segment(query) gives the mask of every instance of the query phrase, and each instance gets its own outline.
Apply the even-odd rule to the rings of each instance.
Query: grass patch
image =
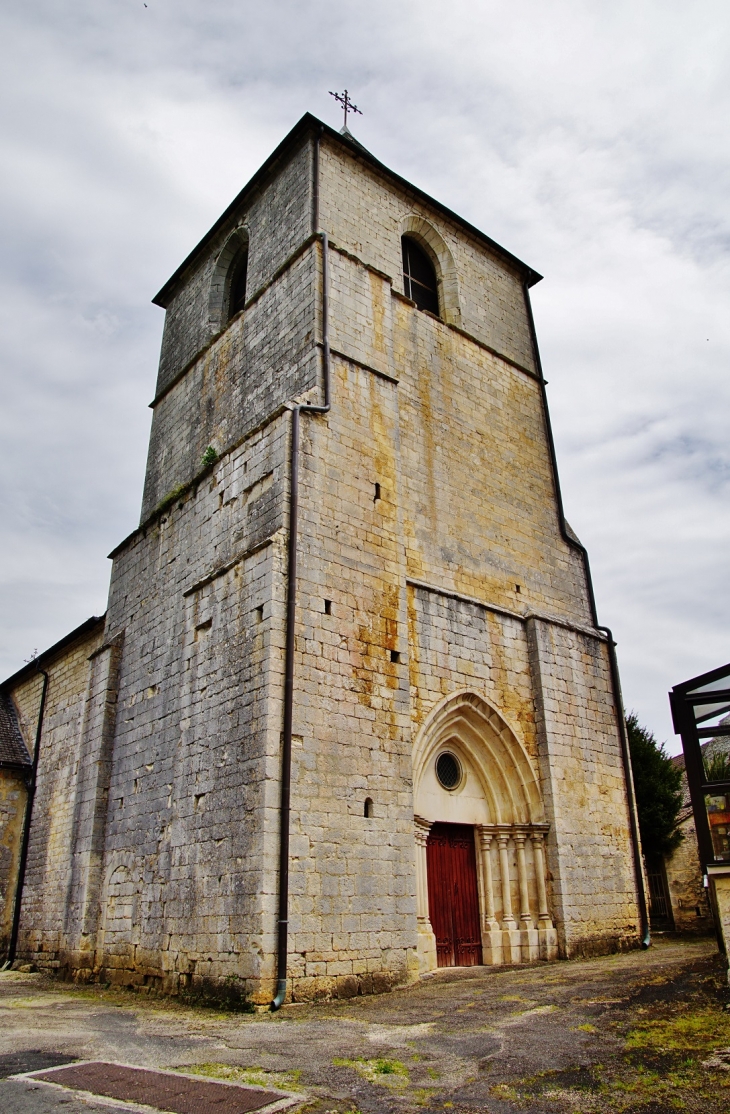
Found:
[[[215,1062],[207,1062],[201,1064],[181,1065],[171,1070],[232,1082],[243,1083],[264,1088],[276,1088],[291,1091],[301,1091],[299,1081],[302,1070],[271,1071],[258,1067],[243,1067]]]
[[[730,1047],[730,1016],[715,1005],[705,1005],[695,1008],[680,1009],[669,1017],[647,1020],[633,1024],[626,1034],[623,1052],[606,1063],[542,1072],[534,1077],[492,1087],[493,1097],[518,1103],[533,1102],[538,1099],[567,1102],[572,1110],[585,1114],[668,1114],[676,1110],[685,1114],[726,1114],[730,1109],[730,1072],[703,1066],[716,1049]],[[594,1026],[582,1025],[580,1029],[595,1032]]]
[[[642,1022],[628,1033],[626,1044],[627,1049],[640,1049],[660,1052],[675,1051],[708,1052],[716,1048],[730,1046],[730,1014],[711,1006],[707,1008],[681,1012],[672,1018]]]
[[[368,1081],[393,1086],[402,1086],[407,1084],[409,1080],[409,1073],[407,1067],[399,1061],[388,1058],[367,1059],[363,1057],[354,1059],[343,1059],[337,1058],[333,1060],[333,1065],[352,1068]]]

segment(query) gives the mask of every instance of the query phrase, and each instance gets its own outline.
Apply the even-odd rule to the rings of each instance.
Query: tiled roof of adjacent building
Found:
[[[30,767],[31,763],[31,758],[20,731],[14,706],[10,697],[4,693],[0,693],[0,766]]]

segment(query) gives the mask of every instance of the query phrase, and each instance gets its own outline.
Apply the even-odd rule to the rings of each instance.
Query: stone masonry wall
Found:
[[[608,652],[603,640],[532,618],[528,624],[531,660],[537,699],[538,757],[547,815],[551,824],[547,845],[560,945],[565,955],[594,954],[636,944],[640,924],[629,833],[629,814],[618,732],[611,694]]]
[[[704,887],[693,817],[689,816],[679,827],[685,838],[665,861],[666,875],[675,930],[682,933],[703,935],[713,932],[713,919],[708,896],[708,890]]]
[[[106,916],[98,932],[96,967],[115,983],[148,983],[169,990],[203,982],[234,985],[247,994],[271,973],[270,942],[263,943],[263,914],[275,898],[270,828],[275,822],[279,756],[283,582],[281,576],[289,415],[283,414],[226,456],[180,501],[115,559],[108,615],[108,637],[125,632],[101,901]]]
[[[275,280],[276,271],[304,244],[311,231],[311,147],[305,146],[285,166],[279,175],[241,211],[233,215],[167,308],[158,389],[159,395],[189,363],[189,371],[155,403],[141,518],[142,522],[171,491],[194,478],[206,447],[211,444],[219,453],[231,447],[288,400],[297,396],[314,383],[319,362],[312,360],[318,283],[316,246],[310,246]],[[249,231],[247,299],[266,286],[258,299],[242,314],[238,315],[209,347],[216,330],[208,326],[208,296],[216,260],[233,228],[241,226]]]
[[[344,247],[372,267],[391,277],[396,290],[403,294],[401,240],[405,220],[411,216],[423,216],[437,230],[451,255],[458,280],[461,328],[531,371],[535,370],[529,332],[527,328],[519,276],[506,260],[411,192],[393,185],[357,156],[325,143],[321,155],[321,223],[337,246]]]
[[[683,795],[680,828],[684,838],[671,855],[665,857],[664,864],[669,897],[675,930],[682,933],[695,934],[705,934],[713,931],[713,919],[708,890],[703,884],[703,872],[700,863],[696,832],[683,756],[681,755],[672,760],[682,769],[682,791]],[[705,755],[709,747],[715,749],[716,740],[705,745]]]
[[[544,793],[552,843],[566,838],[575,866],[554,863],[553,900],[563,918],[563,951],[636,943],[637,915],[625,791],[604,639],[556,627],[553,634],[561,651],[536,674],[526,634],[527,617],[535,613],[580,626],[591,624],[582,560],[560,535],[540,391],[533,378],[399,297],[387,274],[378,274],[358,256],[367,244],[368,264],[399,269],[400,219],[412,208],[407,197],[378,198],[370,172],[346,154],[327,150],[323,158],[322,212],[336,246],[330,254],[330,341],[335,352],[332,411],[326,419],[308,418],[307,491],[301,495],[307,530],[301,544],[310,578],[302,588],[301,668],[297,659],[297,693],[307,692],[297,723],[304,753],[296,792],[308,801],[314,792],[319,818],[301,835],[302,876],[308,879],[306,910],[335,920],[331,941],[305,939],[297,973],[320,993],[338,977],[359,976],[367,967],[354,968],[362,938],[395,948],[388,962],[407,977],[414,881],[401,892],[410,910],[396,934],[383,934],[378,912],[393,899],[385,879],[360,866],[356,848],[367,844],[369,827],[360,814],[366,794],[382,807],[388,830],[397,836],[407,821],[412,791],[403,759],[418,724],[441,695],[466,687],[488,695],[514,724],[532,752],[545,780],[546,748],[556,752],[556,767]],[[406,579],[414,592],[423,584],[488,601],[496,610],[459,619],[439,636],[454,647],[433,649],[423,598],[411,596],[410,635]],[[471,246],[460,258],[462,289],[480,291],[488,303],[493,260]],[[511,292],[511,334],[528,337],[523,291],[507,270],[503,288]],[[372,902],[337,935],[338,916],[347,917],[349,888],[363,878]],[[537,739],[536,690],[551,709],[567,686],[570,700]],[[405,827],[400,862],[391,866],[387,882],[397,887],[413,868]],[[450,233],[441,216],[420,209],[444,239]],[[390,794],[381,787],[377,774],[388,757]],[[478,338],[496,347],[501,335],[495,331]],[[331,599],[336,622],[325,611],[324,599]],[[402,699],[409,665],[410,700]],[[497,615],[500,606],[515,613],[514,619]],[[397,811],[393,793],[402,795],[403,812]],[[411,732],[400,717],[409,712]],[[324,878],[333,889],[319,890]]]
[[[466,687],[494,703],[523,742],[540,775],[549,834],[551,900],[565,954],[635,942],[637,921],[625,794],[604,641],[584,629],[591,621],[581,556],[561,538],[540,390],[535,374],[523,289],[515,265],[407,190],[381,178],[350,149],[326,139],[321,150],[320,225],[330,234],[332,409],[327,416],[302,416],[299,562],[292,776],[290,950],[291,992],[296,999],[383,989],[416,975],[416,890],[412,750],[415,734],[439,698]],[[290,423],[285,404],[300,396],[316,401],[320,379],[321,247],[311,236],[311,148],[305,144],[228,224],[193,265],[169,304],[142,515],[143,525],[115,553],[104,645],[87,652],[67,717],[70,736],[45,775],[44,818],[35,832],[23,952],[79,974],[173,991],[189,986],[232,987],[262,1003],[274,987]],[[417,226],[455,266],[441,285],[458,304],[446,322],[419,311],[402,295],[400,232]],[[270,285],[213,343],[206,292],[228,233],[242,223],[250,234],[249,289]],[[79,740],[97,757],[98,776],[77,779]],[[213,466],[200,466],[208,443],[222,455]]]
[[[414,976],[415,970],[415,874],[408,677],[406,658],[404,571],[397,489],[399,439],[394,385],[342,360],[334,361],[333,409],[326,419],[306,418],[302,456],[299,598],[292,790],[291,973],[295,998],[381,989]],[[364,801],[373,800],[373,817],[364,817]],[[374,498],[377,481],[381,482],[381,498]],[[402,663],[390,658],[402,652]]]
[[[232,232],[239,227],[245,228],[249,236],[247,299],[269,281],[277,270],[301,244],[311,232],[311,143],[307,143],[294,152],[260,190],[232,213],[228,221],[219,229],[203,255],[193,262],[187,274],[183,276],[167,307],[156,394],[160,394],[180,372],[207,344],[220,326],[210,322],[209,309],[210,287],[218,256]]]
[[[96,629],[70,646],[45,667],[49,677],[41,740],[41,748],[22,907],[18,954],[47,966],[57,966],[60,949],[63,945],[74,827],[73,823],[79,771],[85,760],[81,745],[88,702],[88,694],[91,669],[89,659],[102,642],[103,625],[100,621]],[[19,682],[11,694],[19,714],[19,722],[29,753],[33,753],[42,682],[40,673]]]
[[[14,912],[14,899],[27,795],[25,784],[21,776],[11,771],[2,769],[0,773],[0,956],[4,956],[9,942]]]

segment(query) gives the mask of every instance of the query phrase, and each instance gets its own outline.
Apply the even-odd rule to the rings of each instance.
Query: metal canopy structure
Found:
[[[730,754],[730,663],[714,670],[674,686],[669,695],[675,732],[681,736],[687,777],[703,871],[707,872],[708,867],[730,864],[730,760],[724,763],[712,762],[706,741],[729,737],[727,750]]]

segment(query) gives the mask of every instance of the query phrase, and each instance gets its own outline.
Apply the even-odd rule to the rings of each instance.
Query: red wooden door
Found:
[[[429,834],[427,845],[427,866],[430,921],[436,937],[438,966],[469,966],[482,964],[482,955],[474,837],[472,826],[449,824],[434,824]]]

